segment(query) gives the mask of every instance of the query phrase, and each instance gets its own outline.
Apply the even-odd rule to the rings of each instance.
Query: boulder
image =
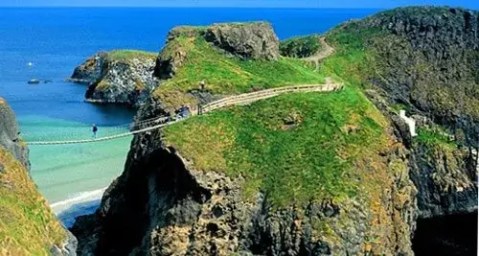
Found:
[[[207,41],[212,43],[216,46],[228,52],[246,59],[276,60],[280,57],[279,46],[279,41],[270,24],[263,22],[257,22],[253,23],[233,23],[215,24],[207,28],[204,36]]]

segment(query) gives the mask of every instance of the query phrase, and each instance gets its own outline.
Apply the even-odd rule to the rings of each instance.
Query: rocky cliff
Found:
[[[346,90],[329,95],[290,95],[197,117],[165,129],[135,136],[124,172],[108,189],[96,214],[79,218],[73,229],[80,241],[80,254],[121,255],[413,255],[412,241],[418,220],[432,219],[477,211],[477,149],[473,143],[477,138],[477,75],[477,12],[459,9],[414,7],[398,9],[381,13],[360,21],[348,22],[329,32],[325,40],[336,48],[335,54],[322,62],[318,72],[323,76],[334,76],[346,84]],[[213,96],[248,91],[240,81],[250,81],[266,72],[252,73],[257,70],[273,72],[278,69],[289,75],[286,60],[264,61],[253,69],[243,66],[244,62],[234,62],[235,58],[243,59],[241,42],[223,43],[242,32],[209,32],[204,28],[183,28],[170,33],[169,42],[156,61],[155,76],[165,80],[138,114],[139,120],[170,112],[169,107],[194,100],[199,81],[205,77],[214,81],[204,93]],[[398,116],[398,109],[405,109],[417,119],[419,136],[412,138],[407,126]],[[273,77],[258,81],[278,82]],[[217,66],[215,60],[221,60],[222,65]],[[365,93],[375,106],[364,97]]]
[[[364,61],[370,68],[363,68],[364,76],[364,83],[369,83],[376,92],[384,97],[390,108],[386,115],[395,115],[394,109],[401,108],[416,116],[419,132],[418,143],[406,143],[411,148],[412,178],[419,190],[418,199],[421,217],[426,217],[472,211],[477,210],[477,162],[473,161],[478,143],[479,125],[479,102],[477,97],[479,90],[479,31],[479,12],[454,8],[412,7],[387,11],[360,21],[348,23],[339,28],[343,35],[343,39],[332,37],[344,42],[348,40],[344,35],[356,38],[368,55],[369,59]],[[408,132],[403,132],[403,137],[409,137]]]
[[[265,138],[259,131],[258,138],[247,139],[243,145],[227,146],[235,138],[241,141],[241,135],[228,135],[228,125],[234,125],[240,130],[261,125],[260,120],[237,113],[257,113],[266,107],[267,116],[287,116],[286,106],[293,106],[304,121],[297,124],[297,129],[308,131],[324,128],[315,126],[313,121],[321,116],[305,115],[320,105],[330,114],[335,113],[333,105],[355,95],[351,90],[338,95],[293,97],[286,96],[270,103],[253,104],[253,108],[231,111],[223,115],[249,123],[243,128],[216,115],[204,121],[223,120],[206,125],[191,123],[176,131],[155,132],[136,137],[129,155],[125,171],[110,187],[103,198],[101,209],[93,216],[80,218],[72,230],[80,239],[80,254],[115,255],[230,255],[236,253],[243,255],[296,255],[399,254],[411,255],[410,235],[414,229],[415,209],[415,189],[408,177],[406,156],[403,147],[385,132],[377,140],[372,137],[378,135],[371,128],[381,133],[384,122],[363,98],[359,99],[361,105],[347,105],[347,111],[335,114],[347,119],[352,118],[349,125],[364,130],[358,133],[339,130],[334,133],[339,141],[350,140],[352,149],[360,145],[351,142],[363,136],[370,137],[370,150],[356,156],[355,150],[343,152],[350,155],[351,166],[331,159],[328,165],[303,164],[303,157],[290,155],[311,150],[307,141],[293,146],[277,140],[282,137]],[[265,145],[263,158],[271,154],[276,167],[253,159],[242,160],[242,150],[258,150],[247,146],[256,145],[260,140]],[[321,159],[321,154],[331,154],[347,144],[330,145],[330,151],[311,151],[309,157]],[[366,112],[364,118],[370,118],[371,127],[357,119],[357,115],[353,108]],[[330,141],[317,133],[310,138],[317,141],[319,149]],[[287,138],[302,137],[295,128],[283,132]],[[211,133],[212,137],[195,138],[186,131],[195,131],[200,134]],[[263,127],[267,134],[275,130],[273,121]],[[193,139],[181,144],[178,135]],[[329,172],[342,173],[342,181]],[[277,152],[267,151],[277,142]],[[368,186],[356,186],[357,179]],[[230,151],[239,152],[234,156],[229,156]],[[302,169],[302,174],[296,174],[297,168]],[[325,130],[333,127],[325,123]],[[160,140],[159,136],[166,136],[167,140]],[[255,171],[253,177],[247,174]],[[237,170],[239,165],[245,170]],[[244,174],[234,174],[236,170]],[[292,158],[289,162],[286,155]]]
[[[76,238],[66,231],[52,213],[46,201],[39,193],[29,174],[28,150],[25,144],[20,139],[18,126],[12,111],[4,100],[0,97],[0,255],[76,255]]]
[[[158,81],[152,76],[155,65],[155,55],[150,53],[127,50],[118,50],[116,51],[99,53],[89,58],[82,64],[76,68],[70,80],[74,82],[85,83],[89,85],[85,96],[88,101],[100,103],[113,103],[126,104],[130,106],[139,107],[149,96],[152,90],[158,85]]]

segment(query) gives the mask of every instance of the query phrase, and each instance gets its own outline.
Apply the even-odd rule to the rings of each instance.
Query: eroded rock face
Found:
[[[154,73],[154,76],[160,79],[168,79],[174,76],[178,69],[182,66],[186,59],[187,55],[187,51],[183,47],[178,44],[173,43],[178,37],[183,36],[192,37],[199,36],[198,29],[190,27],[176,27],[171,30],[168,34],[167,40],[164,47],[159,54],[156,60],[156,65]]]
[[[415,184],[419,191],[418,196],[419,216],[423,218],[427,218],[459,214],[463,214],[470,213],[477,210],[477,171],[474,167],[473,159],[471,153],[465,148],[450,148],[438,147],[432,148],[422,145],[415,145],[412,156],[414,164],[411,169],[411,176]]]
[[[158,81],[152,76],[155,65],[154,60],[149,58],[145,59],[134,58],[126,62],[116,61],[109,61],[104,67],[103,73],[101,78],[89,86],[85,96],[89,101],[104,103],[122,103],[132,106],[139,107],[149,96],[151,92],[157,85]]]
[[[375,72],[382,74],[380,79],[372,76],[371,81],[382,93],[383,99],[377,93],[368,95],[383,112],[393,120],[398,135],[411,151],[410,163],[411,177],[418,189],[419,217],[426,218],[455,214],[468,213],[477,209],[477,168],[473,160],[477,145],[479,130],[478,102],[476,97],[479,92],[479,75],[477,71],[479,66],[479,12],[455,8],[419,7],[409,7],[387,11],[353,24],[366,31],[377,30],[383,31],[380,37],[370,39],[368,47],[377,54]],[[442,146],[430,147],[415,142],[408,133],[408,128],[386,107],[398,103],[406,106],[416,121],[419,129],[441,126],[446,132],[456,138],[455,146],[446,147]]]
[[[104,63],[107,56],[107,52],[100,52],[89,58],[83,63],[77,67],[75,69],[69,80],[76,83],[90,84],[93,83],[101,78]]]
[[[152,56],[141,55],[118,59],[111,57],[111,53],[98,53],[76,68],[72,76],[71,80],[77,82],[85,83],[89,84],[85,97],[88,101],[98,103],[114,103],[125,104],[130,106],[139,107],[149,96],[151,92],[158,84],[157,79],[153,77],[153,73],[155,66],[155,58]]]
[[[15,158],[21,162],[26,168],[28,171],[30,167],[30,163],[28,159],[28,150],[26,146],[20,142],[20,133],[18,125],[15,116],[13,112],[4,99],[0,97],[0,145],[6,149],[13,154]]]
[[[279,41],[270,24],[261,22],[256,23],[234,23],[216,24],[207,28],[204,36],[207,41],[211,42],[216,46],[228,52],[246,59],[276,60],[280,57],[279,48]]]
[[[479,12],[457,8],[419,7],[409,7],[387,11],[364,20],[357,24],[364,30],[378,29],[387,33],[373,42],[368,47],[376,49],[378,56],[378,65],[375,69],[379,71],[383,79],[374,79],[373,84],[386,91],[388,98],[397,103],[409,105],[412,111],[433,117],[433,121],[449,129],[451,134],[463,129],[469,143],[476,144],[479,132],[479,116],[477,111],[479,90],[479,75],[477,71],[479,67]]]
[[[313,202],[306,206],[294,206],[278,209],[271,206],[266,195],[259,193],[251,200],[245,200],[242,191],[242,178],[231,178],[222,173],[197,171],[189,161],[185,159],[172,148],[164,148],[158,139],[159,132],[136,136],[132,145],[125,171],[110,187],[103,198],[100,210],[94,215],[81,218],[71,230],[80,238],[79,252],[83,255],[188,255],[229,255],[236,253],[244,255],[350,255],[371,253],[391,255],[395,254],[412,255],[410,237],[414,229],[415,209],[415,190],[407,175],[405,152],[400,147],[389,152],[386,162],[391,174],[384,182],[385,191],[376,199],[353,198],[337,203],[331,201]]]

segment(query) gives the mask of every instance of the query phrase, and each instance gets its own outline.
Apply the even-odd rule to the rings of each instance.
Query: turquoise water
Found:
[[[317,9],[262,9],[178,8],[131,8],[79,8],[75,9],[61,8],[0,8],[0,96],[5,98],[13,108],[19,121],[23,138],[27,141],[46,140],[79,139],[91,137],[90,128],[93,123],[99,126],[99,137],[128,131],[124,124],[130,123],[135,112],[120,106],[99,106],[84,102],[85,86],[65,82],[75,67],[97,51],[126,48],[159,52],[170,29],[178,25],[205,25],[217,22],[263,20],[271,22],[280,39],[311,33],[321,33],[351,18],[361,18],[379,10]],[[70,224],[76,215],[89,213],[95,209],[104,190],[122,171],[130,144],[131,136],[116,140],[86,144],[43,146],[30,146],[31,174],[41,192],[66,224]],[[33,78],[53,80],[46,84],[30,85],[25,82]]]
[[[29,145],[32,176],[37,183],[41,191],[52,204],[76,196],[82,192],[95,190],[107,186],[122,170],[132,136],[107,141],[79,144],[55,145]],[[26,141],[49,141],[56,140],[89,139],[92,135],[90,126],[83,123],[38,116],[21,117],[20,124],[23,130],[29,131],[22,135]],[[100,137],[127,132],[127,127],[100,127],[97,136]]]

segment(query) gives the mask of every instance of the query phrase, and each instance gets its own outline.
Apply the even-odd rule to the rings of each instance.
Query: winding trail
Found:
[[[315,54],[311,56],[303,58],[301,58],[302,60],[310,62],[314,62],[316,66],[316,70],[319,70],[319,65],[321,61],[322,60],[332,55],[335,51],[335,49],[326,42],[324,37],[320,37],[319,39],[321,46],[320,50]]]
[[[191,116],[202,114],[227,106],[249,104],[256,101],[273,97],[286,93],[305,92],[329,92],[342,89],[343,85],[332,81],[332,79],[327,78],[325,84],[287,86],[262,90],[250,93],[241,94],[220,99],[201,106],[201,110],[197,112],[193,112]],[[158,117],[140,121],[140,122],[133,125],[136,127],[145,127],[137,130],[121,133],[115,135],[91,139],[64,140],[50,141],[26,141],[25,143],[29,145],[52,145],[71,144],[90,143],[111,140],[150,131],[154,130],[176,123],[186,120],[187,118],[169,121],[171,119],[166,116],[158,116]]]

